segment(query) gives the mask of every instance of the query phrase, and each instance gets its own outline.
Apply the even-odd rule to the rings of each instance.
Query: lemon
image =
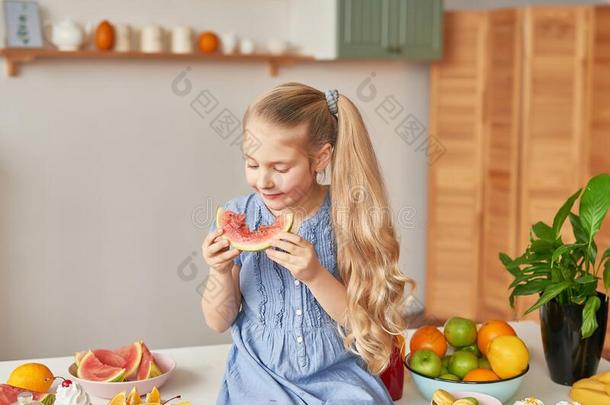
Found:
[[[140,396],[137,390],[134,385],[131,391],[127,398],[127,405],[138,405],[142,403],[141,399],[140,401]]]
[[[126,405],[126,392],[120,392],[112,398],[108,405]]]
[[[7,384],[16,387],[31,391],[42,393],[47,393],[52,385],[54,377],[49,368],[43,364],[37,363],[27,363],[19,366],[11,372]]]
[[[529,352],[524,342],[516,336],[505,335],[494,338],[489,344],[487,350],[487,358],[493,371],[502,379],[512,378],[522,373],[527,368],[529,361]]]

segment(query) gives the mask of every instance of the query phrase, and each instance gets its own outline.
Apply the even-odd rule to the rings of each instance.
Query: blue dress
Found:
[[[307,287],[293,276],[287,269],[268,258],[264,252],[241,252],[234,262],[241,266],[240,281],[242,306],[230,329],[233,340],[216,405],[234,404],[241,405],[275,404],[340,405],[373,405],[394,404],[380,377],[367,371],[361,358],[345,349],[336,328],[336,323],[324,310]],[[301,224],[297,233],[314,245],[321,264],[337,278],[341,280],[336,263],[336,244],[330,218],[330,191],[326,191],[322,206]],[[275,218],[257,192],[228,201],[223,207],[246,215],[246,222],[251,229],[274,222]],[[209,231],[216,230],[213,223]]]

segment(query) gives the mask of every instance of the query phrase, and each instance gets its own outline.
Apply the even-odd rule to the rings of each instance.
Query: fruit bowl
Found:
[[[512,378],[496,381],[474,382],[453,381],[430,377],[424,375],[413,370],[410,366],[410,357],[410,352],[405,359],[405,367],[410,371],[413,381],[421,395],[431,401],[434,392],[438,389],[442,389],[449,392],[459,392],[463,391],[476,392],[490,395],[498,399],[503,403],[507,401],[516,394],[523,381],[525,376],[529,370],[529,366],[520,374]]]
[[[105,399],[110,399],[120,392],[123,391],[129,392],[134,386],[140,392],[150,392],[155,387],[160,388],[167,381],[174,371],[176,367],[175,361],[167,355],[158,353],[152,353],[154,359],[162,374],[156,377],[143,380],[128,381],[120,382],[100,382],[81,379],[76,376],[76,372],[77,368],[75,363],[71,364],[68,370],[71,379],[79,383],[89,395]]]

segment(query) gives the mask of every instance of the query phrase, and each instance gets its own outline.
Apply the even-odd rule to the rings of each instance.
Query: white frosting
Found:
[[[57,389],[54,405],[91,405],[90,399],[87,393],[78,383],[72,382],[68,387],[64,387],[60,385]]]

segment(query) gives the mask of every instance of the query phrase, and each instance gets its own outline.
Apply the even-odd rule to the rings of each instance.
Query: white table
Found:
[[[176,360],[178,367],[171,379],[161,389],[164,398],[168,398],[181,393],[183,400],[188,400],[194,405],[209,405],[214,404],[223,374],[230,344],[215,345],[159,350],[155,350],[170,355]],[[517,333],[526,343],[530,350],[530,370],[516,397],[521,398],[529,396],[535,396],[545,401],[546,405],[554,405],[556,401],[568,398],[569,388],[552,382],[548,374],[543,354],[539,326],[532,321],[512,323]],[[395,404],[424,405],[430,404],[420,396],[405,370],[406,374],[405,381],[404,396]],[[57,358],[39,359],[31,360],[44,363],[57,375],[67,376],[67,368],[73,361],[73,356]],[[0,382],[5,382],[13,369],[27,360],[0,362]],[[610,362],[602,360],[598,371],[610,371]],[[93,405],[104,405],[109,401],[93,398]],[[413,332],[408,330],[407,337],[407,342]]]

